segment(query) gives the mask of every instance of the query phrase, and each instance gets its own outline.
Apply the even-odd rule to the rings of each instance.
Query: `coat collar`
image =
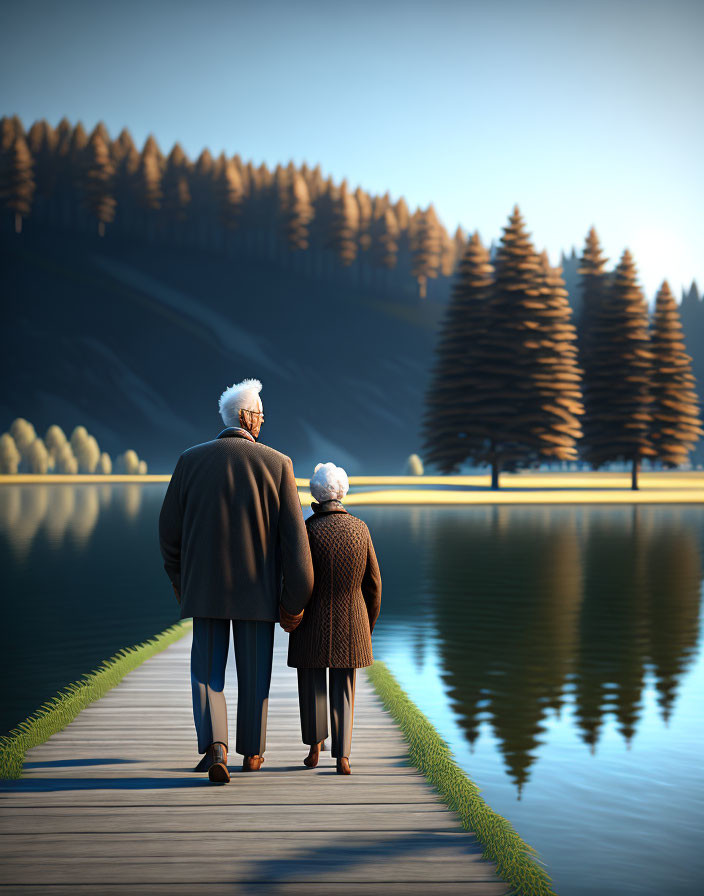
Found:
[[[333,500],[320,503],[314,501],[310,504],[315,514],[319,515],[323,514],[339,512],[344,513],[348,512],[341,502],[336,500]]]
[[[217,437],[218,439],[226,437],[234,437],[245,438],[251,441],[255,442],[256,440],[250,433],[240,428],[232,427],[227,427],[221,431]]]

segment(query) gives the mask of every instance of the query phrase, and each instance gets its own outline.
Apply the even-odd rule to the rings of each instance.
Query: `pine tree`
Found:
[[[578,322],[581,317],[582,313],[580,278],[579,270],[582,265],[581,260],[573,246],[569,254],[561,251],[560,255],[560,264],[565,285],[568,292],[568,300],[572,309],[575,321]],[[579,326],[578,328],[578,338],[579,336]]]
[[[689,307],[697,308],[702,300],[702,297],[700,296],[698,286],[696,280],[692,280],[691,284],[688,290],[686,291],[682,289],[681,305],[683,310]]]
[[[704,384],[704,299],[700,294],[696,281],[692,281],[691,285],[688,291],[683,290],[679,310],[686,350],[693,360],[692,370],[697,383]],[[700,439],[695,448],[692,460],[698,468],[704,460],[704,439]]]
[[[66,117],[63,117],[57,126],[56,133],[56,150],[59,155],[67,153],[72,131],[70,123]]]
[[[248,169],[243,163],[238,153],[232,156],[231,160],[239,175],[242,184],[243,196],[243,206],[244,204],[244,198],[248,195],[250,187]]]
[[[375,221],[382,217],[387,208],[391,208],[391,204],[388,192],[384,193],[386,194],[374,196],[372,202],[372,226]],[[396,221],[395,214],[393,219]],[[398,223],[396,222],[396,226],[398,227]]]
[[[182,223],[186,220],[191,198],[189,186],[189,173],[190,163],[180,144],[175,143],[167,159],[162,184],[163,195],[162,204],[163,211],[170,222]]]
[[[22,134],[22,126],[17,116],[9,117],[4,115],[0,120],[0,154],[3,155],[10,152],[15,140],[16,136]]]
[[[216,191],[220,221],[227,230],[232,230],[238,225],[242,210],[244,194],[242,180],[236,165],[232,160],[223,158],[218,166],[216,178]]]
[[[467,245],[467,236],[462,227],[458,225],[454,234],[453,239],[455,247],[454,257],[457,265],[462,258]]]
[[[285,216],[287,209],[287,205],[289,198],[289,189],[292,177],[290,170],[277,164],[273,173],[272,196],[275,205],[275,209],[272,208],[272,216]]]
[[[69,121],[64,117],[59,123],[56,130],[56,146],[53,164],[55,178],[54,205],[57,220],[66,225],[70,224],[72,219],[74,188],[74,169],[71,154],[71,145],[73,129]]]
[[[655,452],[655,457],[667,467],[673,467],[685,462],[689,453],[700,436],[704,435],[700,418],[691,358],[685,351],[682,328],[676,304],[668,284],[665,280],[657,293],[651,329],[651,346],[653,354],[653,371],[651,381],[651,391],[652,397],[650,438]]]
[[[152,134],[149,134],[143,147],[142,154],[146,153],[155,157],[157,161],[160,173],[163,175],[166,160],[155,138]]]
[[[587,234],[584,248],[577,271],[579,276],[579,305],[580,309],[577,320],[577,333],[580,364],[588,378],[594,345],[594,321],[598,311],[605,300],[609,285],[609,276],[605,269],[605,265],[608,259],[603,256],[598,236],[593,226]],[[585,395],[587,414],[590,412],[588,397]]]
[[[393,206],[394,212],[400,231],[407,231],[410,226],[410,214],[407,203],[402,196]]]
[[[270,189],[273,184],[274,179],[273,174],[267,167],[266,163],[261,163],[256,170],[258,181],[258,189],[260,193],[264,193],[268,189]]]
[[[255,186],[249,197],[248,208],[252,212],[251,216],[259,254],[264,258],[270,253],[270,235],[271,225],[268,207],[271,201],[271,194],[273,183],[273,175],[264,162],[253,171],[253,182]]]
[[[284,229],[290,248],[296,250],[307,250],[309,245],[309,225],[313,218],[313,207],[309,197],[308,188],[302,173],[296,173],[289,182],[283,217]]]
[[[112,141],[106,126],[102,121],[99,121],[89,136],[88,143],[96,136],[99,136],[102,140],[106,147],[109,147]]]
[[[631,253],[625,249],[613,275],[604,301],[588,313],[593,315],[588,346],[589,360],[583,381],[587,411],[584,422],[584,433],[581,445],[583,458],[596,469],[611,460],[632,461],[632,488],[637,490],[637,475],[641,458],[653,453],[648,437],[651,399],[649,388],[652,372],[652,355],[649,342],[647,304],[637,281],[637,272]]]
[[[46,121],[42,119],[34,122],[29,131],[27,137],[28,148],[34,161],[34,170],[37,197],[44,201],[50,198],[54,190],[56,173],[55,168],[56,161],[55,157],[58,139],[56,133]]]
[[[307,185],[311,203],[314,203],[323,190],[325,185],[325,181],[319,164],[314,168],[307,173],[302,172]]]
[[[336,252],[343,266],[351,266],[357,255],[357,238],[359,230],[359,207],[355,196],[348,192],[346,182],[343,182],[333,200],[332,215],[332,227],[329,244]]]
[[[487,252],[476,232],[470,240],[459,265],[449,304],[439,334],[435,352],[435,361],[426,395],[421,435],[423,444],[422,455],[424,463],[435,465],[444,474],[454,473],[467,460],[483,461],[487,443],[492,433],[485,423],[485,394],[488,381],[491,376],[490,358],[485,351],[484,342],[488,326],[488,304],[493,281],[493,271]]]
[[[317,278],[324,278],[328,272],[334,268],[336,259],[330,245],[330,240],[333,222],[333,214],[336,190],[331,177],[321,183],[314,183],[314,189],[310,195],[313,212],[313,217],[309,226],[309,247],[311,268]]]
[[[154,138],[150,135],[147,139],[140,155],[138,164],[133,180],[136,199],[138,205],[149,213],[158,211],[161,205],[162,197],[162,189],[161,154]]]
[[[132,174],[137,170],[139,159],[139,154],[129,131],[124,127],[117,138],[110,146],[112,158],[117,170],[128,160],[126,164],[126,168],[131,168]]]
[[[369,250],[372,242],[371,228],[372,216],[372,201],[369,195],[359,186],[355,191],[354,195],[357,201],[359,212],[359,246],[361,251],[365,252]]]
[[[3,148],[0,158],[0,197],[4,205],[14,213],[15,231],[19,234],[22,230],[22,218],[28,216],[31,210],[35,187],[33,172],[33,161],[23,133],[15,129],[15,135],[7,149]],[[0,135],[3,141],[8,139],[4,133]]]
[[[105,234],[105,225],[114,221],[116,202],[114,195],[114,179],[115,169],[106,143],[100,130],[96,128],[91,137],[85,155],[85,166],[83,192],[87,206],[95,217],[98,223],[98,232],[101,237]]]
[[[204,149],[198,157],[191,171],[191,198],[190,213],[200,245],[207,245],[212,244],[212,226],[218,216],[217,177],[217,165],[208,149]]]
[[[456,262],[455,249],[455,242],[442,225],[440,226],[440,271],[444,277],[451,277],[454,271]]]
[[[498,487],[498,471],[504,460],[525,463],[551,458],[570,459],[576,457],[575,443],[581,434],[578,417],[582,412],[579,369],[576,360],[575,332],[560,271],[550,268],[546,256],[537,260],[516,208],[505,235],[498,260],[502,265],[492,289],[490,256],[475,232],[462,259],[437,351],[437,360],[426,402],[424,425],[424,457],[446,473],[455,471],[465,460],[492,463],[492,487]]]
[[[399,229],[394,212],[390,205],[380,203],[377,209],[381,209],[375,217],[371,226],[372,245],[371,250],[373,263],[388,270],[392,269],[396,266],[398,249]]]
[[[533,460],[535,445],[529,429],[538,422],[534,419],[536,390],[532,381],[540,366],[540,345],[535,342],[535,331],[539,326],[535,313],[545,308],[541,288],[544,277],[541,262],[526,231],[519,207],[515,206],[497,249],[494,262],[495,278],[488,309],[489,323],[484,343],[490,359],[489,376],[483,387],[483,396],[486,402],[484,422],[490,435],[486,458],[492,469],[491,488],[498,488],[500,470],[510,471]]]
[[[534,397],[531,423],[528,412],[526,434],[536,462],[552,459],[561,460],[573,460],[577,458],[576,443],[582,434],[580,419],[584,411],[581,388],[582,371],[577,362],[576,333],[561,268],[551,268],[546,251],[540,256],[541,268],[539,279],[541,302],[526,304],[533,314],[525,320],[532,332],[531,337],[523,340],[523,347],[535,354],[531,364],[534,368],[529,376]]]
[[[436,277],[439,269],[441,256],[441,228],[432,203],[425,211],[418,210],[413,219],[413,225],[411,229],[411,236],[412,274],[418,281],[420,299],[425,298],[427,294],[427,279]]]
[[[134,213],[139,204],[139,187],[137,175],[140,165],[140,155],[128,130],[123,128],[116,140],[110,146],[111,155],[115,169],[114,181],[115,185],[115,195],[117,199],[116,218],[117,226],[128,230],[134,219]]]
[[[72,174],[72,184],[75,188],[80,186],[86,159],[86,151],[88,144],[88,137],[81,122],[78,122],[71,132],[68,147],[68,156]]]

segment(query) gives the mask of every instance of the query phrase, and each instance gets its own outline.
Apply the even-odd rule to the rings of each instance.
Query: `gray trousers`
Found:
[[[350,757],[354,707],[355,668],[298,668],[299,703],[303,743],[310,745],[323,741],[328,737],[327,714],[327,692],[326,671],[329,671],[330,701],[330,725],[332,733],[331,755],[335,758]]]
[[[229,648],[230,624],[232,628],[238,685],[236,752],[246,756],[263,754],[265,749],[268,702],[272,668],[274,631],[275,623],[245,620],[235,620],[194,617],[191,657],[191,677],[194,719],[200,753],[205,753],[212,743],[220,742],[228,747],[228,729],[226,703],[224,693],[225,672]]]

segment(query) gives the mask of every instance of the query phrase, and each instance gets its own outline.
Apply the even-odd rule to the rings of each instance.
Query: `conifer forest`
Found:
[[[325,175],[319,165],[265,164],[203,149],[195,161],[177,144],[165,151],[151,136],[138,148],[126,128],[113,138],[101,122],[89,134],[81,123],[36,121],[27,127],[17,116],[0,120],[0,194],[4,210],[2,242],[6,271],[3,379],[10,384],[2,408],[5,429],[24,407],[40,427],[85,425],[115,453],[129,441],[155,467],[168,467],[176,449],[168,446],[208,432],[203,410],[196,407],[195,385],[218,391],[220,378],[237,378],[226,366],[256,366],[272,386],[305,383],[313,404],[284,407],[270,432],[291,441],[300,456],[311,459],[327,446],[340,446],[352,472],[368,472],[376,455],[384,472],[400,472],[405,457],[417,451],[427,469],[447,473],[476,468],[490,469],[495,488],[500,473],[543,464],[598,469],[614,464],[631,470],[634,489],[642,462],[664,469],[704,463],[700,396],[704,372],[704,303],[695,283],[677,300],[664,276],[651,309],[639,283],[637,261],[627,248],[609,263],[600,246],[597,220],[587,231],[583,247],[564,254],[556,268],[536,244],[517,204],[502,231],[485,244],[477,232],[447,231],[433,207],[410,209],[403,197],[376,195]],[[166,383],[183,380],[180,400],[166,397]],[[366,449],[374,439],[378,455]]]

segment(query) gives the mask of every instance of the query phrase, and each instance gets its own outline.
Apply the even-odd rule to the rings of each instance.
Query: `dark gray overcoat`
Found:
[[[306,520],[314,568],[313,594],[299,625],[289,636],[288,665],[300,668],[357,668],[370,665],[373,661],[371,635],[380,612],[382,583],[378,563],[368,526],[362,520],[347,512],[341,503],[332,501],[324,505],[313,502],[314,515]]]
[[[229,426],[215,439],[187,449],[180,456],[166,492],[159,519],[160,545],[166,573],[180,595],[180,618],[196,616],[242,620],[279,621],[279,600],[288,612],[298,614],[308,602],[313,588],[313,570],[309,544],[290,457],[249,438],[241,431]]]

